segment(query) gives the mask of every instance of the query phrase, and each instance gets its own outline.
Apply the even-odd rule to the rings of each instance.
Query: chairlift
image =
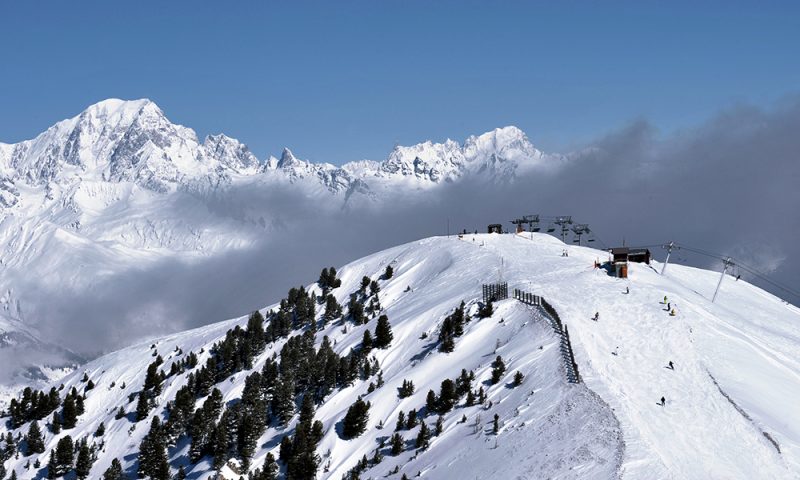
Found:
[[[541,229],[538,225],[536,226],[531,227],[531,232],[539,232]]]
[[[547,228],[547,233],[551,233],[555,231],[555,226],[552,224],[550,224]]]

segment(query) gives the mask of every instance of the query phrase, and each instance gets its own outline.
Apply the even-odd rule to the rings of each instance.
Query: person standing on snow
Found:
[[[662,396],[661,399],[660,404],[662,407],[665,406],[665,397]]]
[[[672,361],[669,361],[668,364],[668,368],[674,370],[674,365]]]

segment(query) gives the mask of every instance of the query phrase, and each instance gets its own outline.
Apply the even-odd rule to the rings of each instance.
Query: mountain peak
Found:
[[[281,157],[277,164],[277,168],[284,168],[292,166],[297,164],[301,162],[301,161],[297,159],[289,148],[285,147],[282,152]]]

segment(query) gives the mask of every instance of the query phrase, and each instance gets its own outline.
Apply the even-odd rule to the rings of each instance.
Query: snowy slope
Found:
[[[394,265],[395,277],[381,282],[380,301],[393,326],[394,340],[390,349],[375,351],[386,384],[367,395],[367,380],[331,394],[316,411],[326,430],[318,449],[325,469],[318,478],[341,478],[364,454],[370,458],[380,439],[391,435],[397,411],[423,407],[426,393],[464,368],[475,371],[477,383],[487,381],[495,354],[503,355],[509,370],[497,386],[484,385],[489,396],[485,406],[464,407],[462,403],[445,417],[443,432],[424,453],[413,450],[414,431],[402,432],[409,448],[397,458],[385,453],[385,460],[362,474],[362,478],[383,477],[396,466],[410,477],[420,472],[423,478],[628,478],[632,479],[797,478],[800,471],[800,418],[795,400],[800,392],[800,310],[742,281],[726,278],[715,304],[708,301],[718,278],[716,273],[671,264],[663,277],[643,263],[631,265],[629,280],[615,279],[592,267],[596,259],[605,260],[605,252],[563,244],[548,235],[528,234],[430,238],[377,253],[340,269],[343,285],[332,292],[344,303],[364,275],[377,279],[388,264]],[[127,395],[140,389],[153,352],[148,341],[95,360],[62,380],[66,387],[80,386],[84,371],[98,386],[87,394],[86,411],[70,434],[76,438],[91,435],[101,421],[106,423],[105,446],[91,474],[96,477],[117,457],[130,472],[135,471],[136,451],[150,421],[114,420],[114,411],[122,404],[129,413],[134,407]],[[492,318],[470,321],[451,354],[436,351],[437,326],[463,299],[474,312],[482,284],[500,280],[548,299],[569,329],[578,366],[585,384],[567,384],[555,334],[539,311],[512,299],[498,302]],[[244,317],[156,340],[168,370],[176,347],[208,356],[209,347],[234,325],[247,323]],[[354,440],[340,440],[335,427],[359,394],[372,403],[367,432]],[[341,353],[359,344],[365,328],[374,329],[374,319],[366,326],[333,324],[317,335],[317,343],[327,334]],[[253,465],[259,467],[268,451],[275,453],[284,431],[272,427],[261,437]],[[186,374],[168,378],[152,415],[166,416],[164,407],[185,380]],[[239,398],[247,370],[218,385],[227,401]],[[188,441],[169,450],[173,467],[187,463]],[[207,478],[213,475],[208,459],[191,467],[191,478]],[[414,396],[399,400],[396,387],[409,378],[417,386]],[[281,347],[282,341],[270,346],[255,362],[254,370]],[[526,374],[525,382],[515,389],[509,386],[515,370]],[[491,434],[491,416],[500,416],[500,435]],[[28,458],[6,462],[21,474]],[[669,316],[661,302],[666,294],[677,315]],[[58,439],[47,433],[48,451]],[[229,478],[238,478],[227,466],[223,472]],[[655,405],[663,394],[667,406]],[[671,359],[676,370],[664,368]],[[599,322],[590,320],[599,311]]]

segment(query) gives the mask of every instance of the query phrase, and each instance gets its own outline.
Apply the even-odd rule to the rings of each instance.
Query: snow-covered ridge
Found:
[[[715,304],[708,301],[719,273],[673,264],[665,277],[646,264],[631,264],[627,280],[612,278],[592,264],[605,252],[566,244],[544,234],[431,238],[388,249],[349,264],[338,271],[343,284],[331,292],[344,305],[366,275],[380,284],[379,300],[395,334],[390,348],[373,350],[385,383],[371,391],[372,377],[331,392],[315,410],[324,432],[316,452],[322,457],[317,477],[339,479],[363,457],[372,458],[377,447],[384,460],[363,472],[361,478],[413,478],[419,471],[422,478],[621,478],[625,479],[796,478],[800,462],[800,417],[794,401],[800,393],[800,310],[745,282],[726,277]],[[135,473],[138,447],[154,416],[168,419],[167,404],[186,381],[187,373],[168,376],[147,419],[134,424],[132,414],[147,365],[153,361],[154,349],[164,356],[163,371],[193,351],[203,364],[212,345],[236,325],[246,326],[247,318],[240,318],[132,346],[95,360],[56,384],[85,389],[84,373],[96,386],[86,394],[86,412],[75,427],[56,435],[46,432],[46,453],[6,461],[22,479],[35,471],[24,466],[37,458],[46,466],[47,452],[65,435],[105,443],[90,477],[99,477],[115,457],[130,474]],[[474,388],[483,387],[488,398],[483,405],[468,406],[462,397],[455,409],[443,416],[442,433],[433,437],[427,451],[414,448],[420,426],[399,431],[405,440],[402,452],[393,456],[381,442],[393,434],[398,412],[423,407],[428,390],[438,392],[441,380],[458,376],[462,368],[475,371]],[[546,297],[568,328],[584,385],[566,384],[558,337],[537,310],[512,299],[496,302],[493,316],[481,319],[474,316],[482,284],[499,281]],[[376,319],[364,325],[334,321],[317,333],[317,347],[326,335],[340,355],[358,347],[366,330],[374,331]],[[451,353],[437,351],[437,337],[444,318],[464,299],[472,316]],[[372,404],[365,434],[346,441],[339,436],[340,420],[359,395]],[[217,384],[228,406],[241,397],[246,376],[261,367],[285,342],[280,339],[259,355],[252,366]],[[214,478],[209,456],[191,465],[186,458],[190,443],[184,439],[167,450],[173,473],[183,464],[191,478]],[[272,423],[259,439],[251,466],[260,468],[269,452],[278,457],[280,438],[293,432],[297,417],[284,429]],[[500,354],[508,367],[500,382],[491,385],[491,363]],[[414,395],[400,399],[398,389],[408,379],[416,386]],[[512,386],[516,370],[526,375],[521,385]],[[221,469],[225,478],[240,478],[227,465]],[[665,295],[677,314],[670,316],[662,302]],[[395,270],[390,280],[381,276],[388,264]],[[498,435],[493,434],[493,415],[498,414]],[[437,417],[429,414],[423,420],[432,427]],[[120,405],[130,415],[114,418]],[[92,437],[102,421],[106,433]],[[27,425],[13,431],[26,433]],[[666,405],[656,405],[662,395]]]

